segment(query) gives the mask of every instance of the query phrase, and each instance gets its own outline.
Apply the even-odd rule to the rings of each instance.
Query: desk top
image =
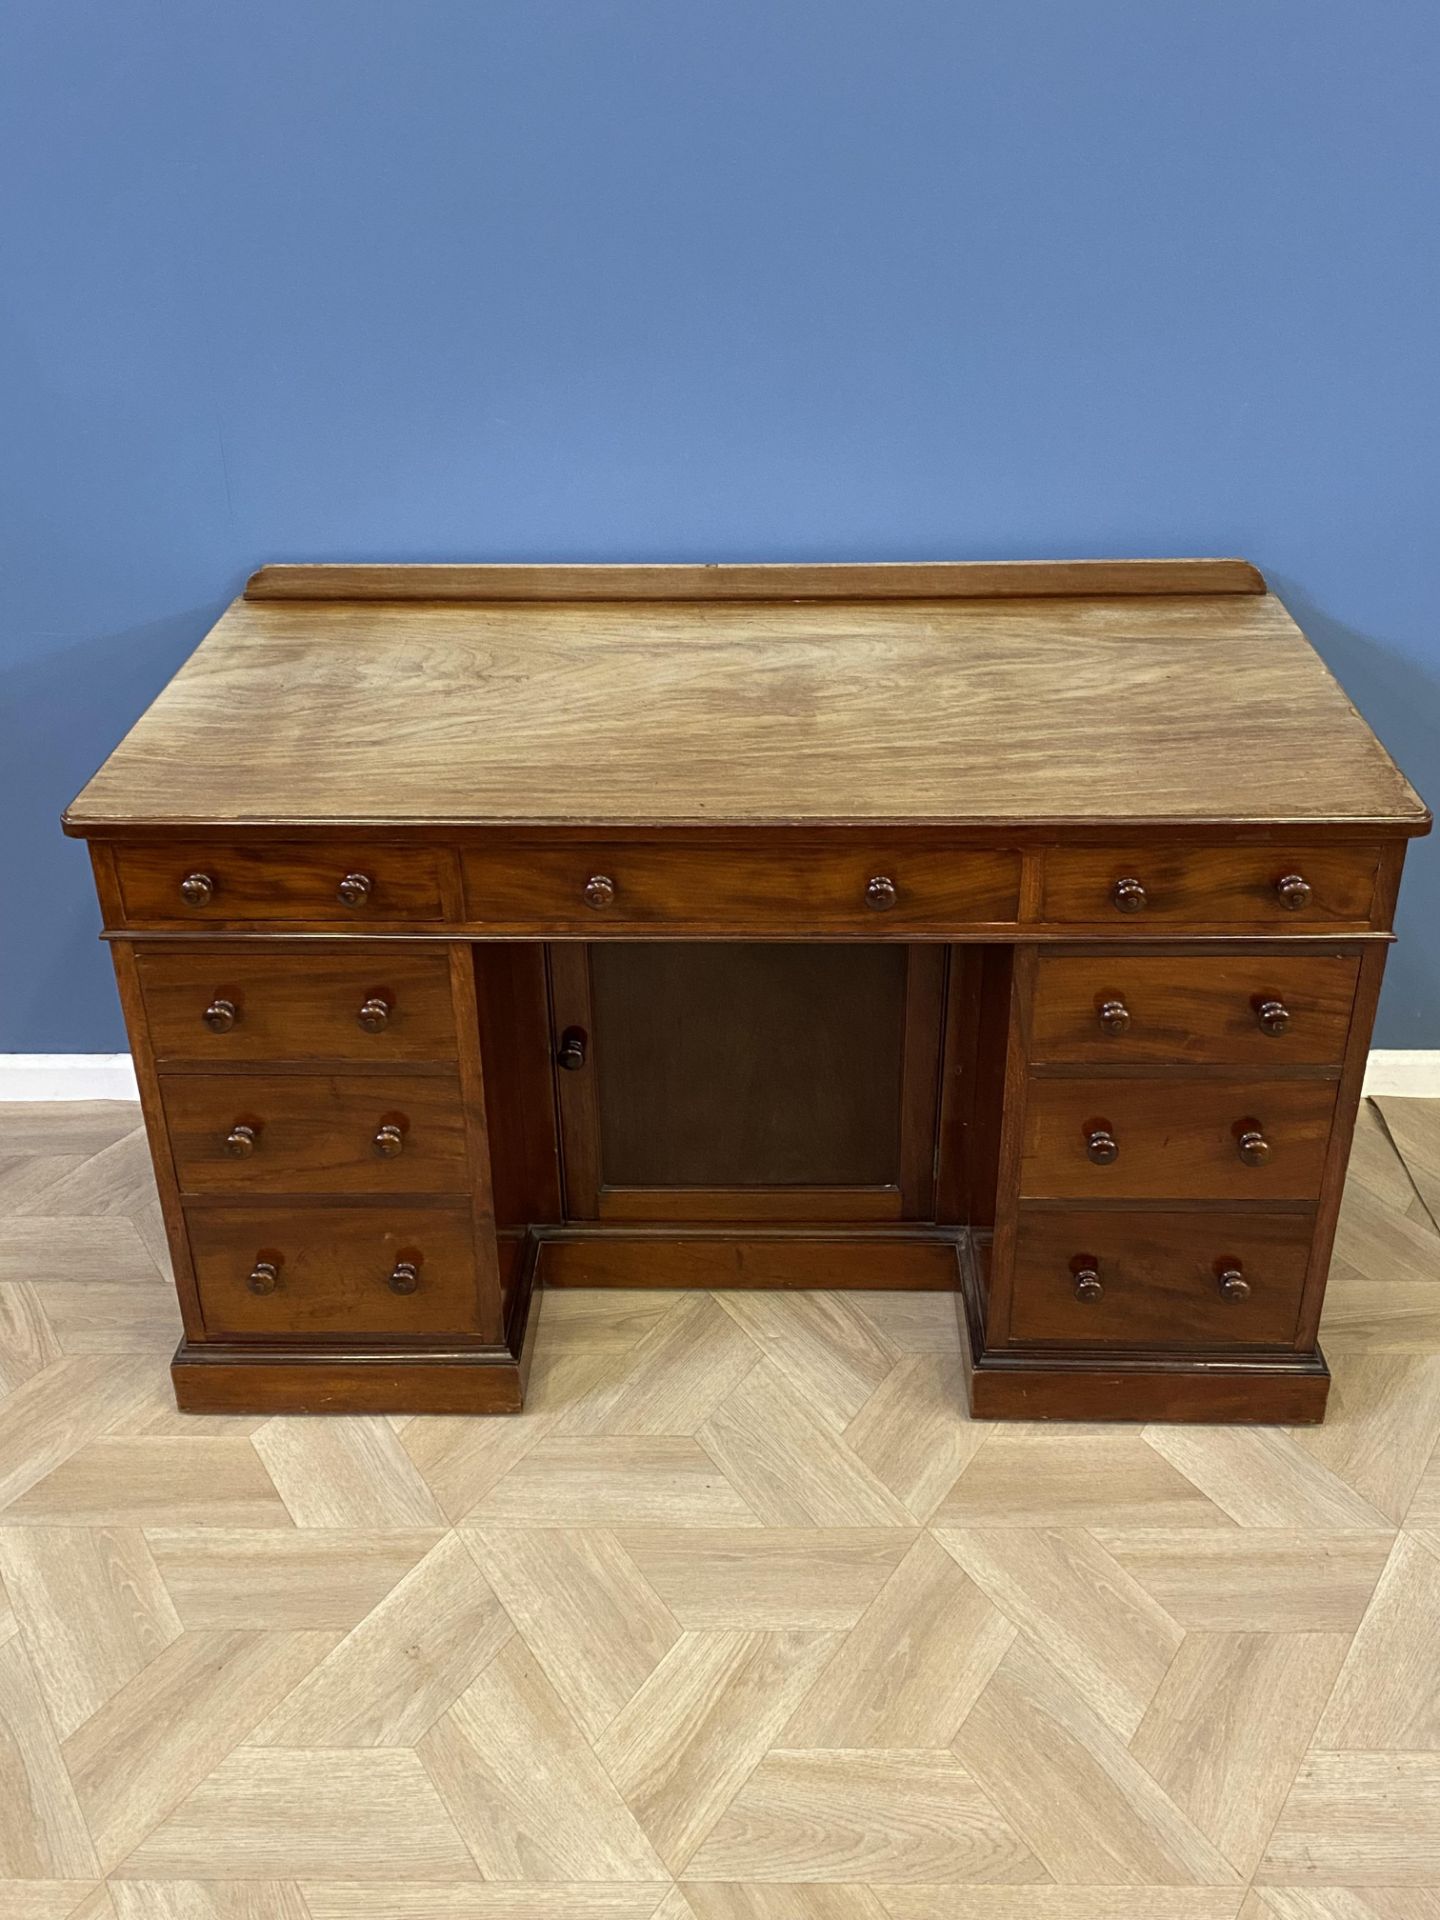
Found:
[[[795,823],[993,826],[1364,824],[1402,835],[1426,831],[1427,810],[1258,573],[1243,562],[1224,560],[833,567],[270,567],[259,572],[66,813],[66,830],[83,835],[201,825],[411,828],[436,825],[763,826]]]

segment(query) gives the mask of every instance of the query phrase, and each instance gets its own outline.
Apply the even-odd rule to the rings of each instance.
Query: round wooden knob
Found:
[[[277,1262],[261,1259],[256,1262],[247,1279],[248,1290],[257,1295],[268,1295],[276,1290],[279,1280],[279,1271]]]
[[[1131,1017],[1128,1009],[1122,999],[1113,998],[1103,1001],[1098,1012],[1098,1020],[1102,1031],[1109,1035],[1118,1036],[1127,1033],[1131,1024]]]
[[[1119,1152],[1118,1141],[1107,1127],[1097,1127],[1088,1131],[1086,1143],[1087,1156],[1092,1163],[1099,1165],[1109,1165],[1117,1160]]]
[[[373,1144],[376,1153],[382,1157],[396,1157],[402,1153],[404,1146],[404,1132],[402,1127],[395,1123],[385,1123],[380,1126],[374,1136]]]
[[[1247,1128],[1238,1134],[1237,1147],[1238,1156],[1244,1164],[1251,1166],[1264,1166],[1271,1158],[1271,1146],[1259,1128]]]
[[[238,1121],[226,1135],[225,1146],[226,1152],[233,1157],[246,1158],[253,1154],[258,1143],[259,1131],[256,1125]]]
[[[358,1024],[364,1030],[371,1033],[379,1033],[386,1029],[392,1009],[392,1003],[385,995],[377,993],[368,996],[362,1003],[357,1015]]]
[[[240,1017],[238,1008],[231,999],[216,996],[207,1007],[202,1016],[203,1022],[210,1031],[219,1034],[228,1032],[234,1028]]]
[[[372,890],[372,882],[367,874],[356,872],[345,874],[337,888],[338,897],[341,903],[351,907],[358,907],[366,902]]]
[[[605,874],[598,874],[590,877],[583,890],[583,896],[587,905],[597,910],[608,908],[614,901],[616,890],[614,880]]]
[[[875,875],[870,878],[865,889],[866,904],[871,908],[878,911],[888,910],[894,906],[897,898],[897,890],[893,879],[885,875]]]
[[[1089,1305],[1101,1299],[1105,1291],[1096,1268],[1093,1264],[1079,1266],[1073,1270],[1073,1282],[1075,1299]]]
[[[1218,1286],[1220,1294],[1225,1300],[1238,1303],[1250,1298],[1251,1288],[1239,1266],[1229,1266],[1221,1270],[1218,1275]]]
[[[402,1295],[414,1294],[418,1287],[418,1265],[412,1261],[402,1260],[397,1262],[388,1278],[387,1284],[392,1292]]]
[[[1287,874],[1276,881],[1275,890],[1282,906],[1293,911],[1301,910],[1310,904],[1313,890],[1300,874]]]
[[[1133,913],[1143,910],[1148,903],[1145,887],[1139,879],[1134,877],[1123,877],[1116,881],[1112,890],[1112,903],[1119,912]]]
[[[202,872],[193,872],[184,877],[180,884],[180,890],[182,897],[189,906],[196,907],[206,904],[212,899],[215,893],[215,884],[210,875]]]
[[[1281,1001],[1274,999],[1269,999],[1261,1002],[1256,1009],[1257,1022],[1263,1032],[1272,1036],[1280,1036],[1287,1032],[1290,1022],[1289,1011]]]
[[[568,1072],[577,1072],[584,1068],[587,1055],[587,1036],[583,1030],[577,1027],[570,1027],[562,1034],[556,1056],[559,1067]]]

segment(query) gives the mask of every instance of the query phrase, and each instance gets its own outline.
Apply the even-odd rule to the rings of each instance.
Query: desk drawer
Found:
[[[1282,1081],[1120,1078],[1036,1079],[1029,1084],[1021,1183],[1024,1197],[1096,1200],[1126,1199],[1312,1200],[1319,1190],[1337,1090],[1336,1082],[1312,1079]]]
[[[309,844],[250,844],[197,842],[118,846],[114,856],[126,923],[182,927],[258,923],[356,927],[438,921],[444,918],[444,871],[452,856],[436,848],[321,847]]]
[[[1045,859],[1041,919],[1047,923],[1124,927],[1140,935],[1156,925],[1305,932],[1343,926],[1366,928],[1371,920],[1379,860],[1377,847],[1320,847],[1277,849],[1265,846],[1071,847],[1049,849]]]
[[[240,1062],[348,1063],[441,1062],[455,1059],[456,1042],[447,953],[443,948],[409,948],[380,944],[365,948],[297,942],[277,945],[138,948],[136,963],[151,1041],[159,1063],[182,1061],[221,1065]]]
[[[1359,968],[1357,955],[1293,953],[1180,957],[1118,948],[1100,957],[1041,952],[1038,963],[1029,1046],[1033,1062],[1126,1065],[1209,1063],[1278,1067],[1339,1064],[1343,1057]]]
[[[1059,1211],[1023,1209],[1018,1227],[1010,1338],[1020,1343],[1172,1350],[1291,1345],[1295,1337],[1313,1226],[1309,1216],[1211,1212]]]
[[[395,1338],[475,1335],[478,1325],[471,1219],[467,1208],[190,1207],[187,1222],[207,1336],[302,1340],[336,1335]]]
[[[561,931],[592,937],[631,936],[646,928],[688,933],[844,934],[876,939],[922,931],[958,931],[971,924],[1013,924],[1018,912],[1020,861],[1016,851],[934,846],[898,847],[881,836],[848,849],[788,844],[768,852],[650,843],[552,845],[473,852],[463,858],[468,921],[495,932]]]
[[[458,1082],[446,1076],[262,1074],[162,1074],[162,1099],[181,1192],[200,1194],[465,1193],[467,1185],[466,1137]]]

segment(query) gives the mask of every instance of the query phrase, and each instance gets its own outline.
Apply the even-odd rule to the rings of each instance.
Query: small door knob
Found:
[[[226,1152],[234,1158],[248,1158],[253,1154],[258,1143],[259,1130],[257,1125],[244,1122],[237,1122],[226,1135],[225,1146]]]
[[[587,1054],[587,1036],[584,1030],[577,1027],[570,1027],[562,1034],[556,1056],[559,1067],[568,1072],[581,1071],[585,1065]]]
[[[1080,1303],[1091,1304],[1100,1300],[1105,1292],[1095,1264],[1081,1264],[1073,1270],[1073,1288],[1075,1297]]]
[[[1263,1032],[1272,1036],[1280,1036],[1287,1032],[1290,1022],[1289,1011],[1283,1003],[1276,999],[1268,999],[1260,1002],[1256,1010],[1257,1023]]]
[[[365,904],[372,890],[372,882],[368,875],[358,872],[352,872],[345,875],[338,884],[337,892],[340,902],[350,907],[355,907]]]
[[[1227,1301],[1238,1303],[1248,1299],[1252,1288],[1238,1265],[1230,1265],[1223,1268],[1218,1275],[1218,1286],[1221,1296]]]
[[[234,1028],[240,1017],[236,1003],[228,998],[216,996],[207,1007],[202,1016],[203,1021],[209,1030],[217,1034],[227,1033]]]
[[[1111,1165],[1117,1160],[1119,1152],[1118,1141],[1107,1127],[1100,1126],[1090,1129],[1087,1134],[1086,1149],[1088,1160],[1097,1165]]]
[[[1125,1034],[1130,1029],[1131,1019],[1129,1011],[1123,1000],[1118,998],[1104,1000],[1098,1011],[1099,1026],[1107,1035],[1117,1036]]]
[[[400,1295],[407,1295],[415,1293],[418,1287],[418,1266],[416,1262],[402,1259],[396,1263],[389,1276],[387,1283],[391,1291]]]
[[[203,872],[193,872],[184,877],[180,884],[180,890],[182,897],[189,906],[196,907],[206,904],[212,899],[215,893],[215,884],[211,876]]]
[[[1313,890],[1301,875],[1292,873],[1279,878],[1275,884],[1275,890],[1282,906],[1293,911],[1301,910],[1310,904]]]
[[[379,1156],[389,1158],[399,1156],[404,1148],[404,1128],[399,1124],[391,1122],[382,1124],[374,1136],[374,1149]]]
[[[1117,911],[1128,913],[1140,912],[1148,905],[1148,899],[1145,887],[1139,879],[1134,877],[1122,877],[1115,882],[1112,891],[1112,902]]]
[[[393,1005],[388,997],[380,992],[367,996],[360,1006],[357,1016],[358,1025],[367,1032],[378,1033],[386,1029]]]
[[[597,910],[608,908],[614,901],[616,890],[614,880],[607,875],[597,874],[590,877],[583,890],[583,896],[587,905]]]
[[[869,907],[878,911],[888,910],[894,906],[897,898],[897,891],[894,881],[888,875],[874,875],[868,880],[865,892],[866,903]]]
[[[279,1269],[276,1261],[261,1259],[256,1262],[247,1279],[248,1290],[257,1295],[268,1295],[275,1291],[279,1282]]]
[[[1238,1156],[1243,1163],[1250,1166],[1263,1166],[1271,1159],[1271,1145],[1257,1126],[1242,1130],[1238,1135],[1237,1144]]]

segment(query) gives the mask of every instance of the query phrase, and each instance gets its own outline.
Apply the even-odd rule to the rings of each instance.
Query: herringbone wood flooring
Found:
[[[0,1109],[0,1907],[7,1920],[1055,1920],[1440,1920],[1440,1103],[1396,1102],[1363,1113],[1326,1318],[1334,1410],[1322,1430],[971,1426],[962,1413],[952,1302],[938,1295],[550,1293],[528,1413],[516,1420],[193,1418],[173,1412],[165,1368],[178,1327],[138,1116],[130,1107]]]

